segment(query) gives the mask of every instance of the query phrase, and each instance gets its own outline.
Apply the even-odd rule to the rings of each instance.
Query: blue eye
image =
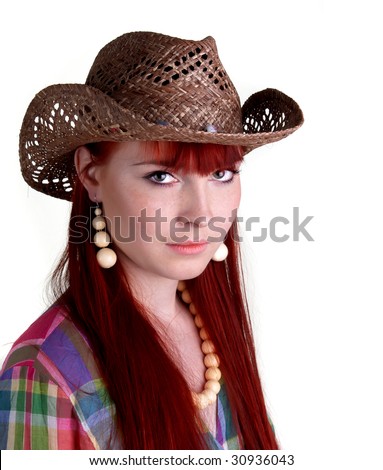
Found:
[[[156,184],[164,185],[172,183],[176,181],[177,181],[170,173],[163,171],[155,171],[146,176],[147,179],[152,182]]]
[[[226,183],[233,181],[235,175],[239,173],[239,170],[218,170],[212,174],[214,179],[221,182]]]

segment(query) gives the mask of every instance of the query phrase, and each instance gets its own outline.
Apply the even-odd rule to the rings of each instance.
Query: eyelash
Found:
[[[152,172],[145,176],[145,180],[146,179],[152,183],[159,186],[165,186],[167,187],[172,185],[172,183],[163,183],[154,181],[150,178],[152,178],[156,175],[160,175],[164,174],[169,175],[173,178],[175,178],[172,174],[166,171],[159,170],[157,171]],[[211,174],[217,173],[221,171],[229,171],[233,173],[232,178],[226,181],[215,180],[217,181],[223,183],[221,184],[226,184],[231,183],[234,181],[234,177],[240,173],[240,170],[232,169],[226,169],[222,170],[217,170]]]
[[[173,178],[175,179],[173,175],[170,173],[166,171],[163,171],[159,170],[157,171],[152,172],[145,176],[145,180],[146,179],[150,182],[158,186],[167,186],[165,187],[171,186],[173,182],[169,183],[165,183],[157,182],[151,179],[156,175],[169,175]]]
[[[239,174],[240,172],[240,170],[232,169],[226,169],[224,170],[215,170],[217,171],[213,173],[216,173],[220,171],[229,171],[233,174],[231,179],[227,180],[228,181],[224,181],[216,180],[218,181],[222,183],[222,184],[226,184],[231,183],[234,181],[235,176]]]

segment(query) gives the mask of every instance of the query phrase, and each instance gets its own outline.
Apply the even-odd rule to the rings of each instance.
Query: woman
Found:
[[[15,343],[3,366],[0,385],[0,447],[19,449],[277,449],[277,442],[267,415],[255,358],[254,344],[241,275],[240,256],[235,213],[240,201],[239,168],[245,154],[254,148],[287,137],[304,122],[298,104],[277,90],[265,90],[251,96],[241,109],[238,95],[219,59],[214,40],[210,37],[200,41],[183,40],[155,33],[140,32],[125,34],[105,46],[97,56],[84,85],[55,85],[42,90],[31,103],[24,118],[20,136],[21,167],[24,178],[34,189],[72,202],[68,246],[52,278],[57,300]]]

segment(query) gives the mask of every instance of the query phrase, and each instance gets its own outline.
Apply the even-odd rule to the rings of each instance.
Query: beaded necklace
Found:
[[[189,310],[194,317],[194,322],[199,330],[199,335],[202,341],[201,348],[204,355],[204,364],[206,368],[205,375],[206,381],[204,385],[204,389],[201,393],[192,392],[193,400],[195,404],[199,409],[203,409],[217,401],[217,396],[220,390],[220,385],[219,381],[221,377],[221,372],[219,368],[220,363],[219,358],[215,351],[213,343],[209,338],[200,316],[197,311],[184,281],[179,281],[177,288],[177,290],[181,292],[181,297],[184,302],[188,304]]]

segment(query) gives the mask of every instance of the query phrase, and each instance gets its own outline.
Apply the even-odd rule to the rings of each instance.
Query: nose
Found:
[[[180,204],[179,209],[179,221],[185,223],[183,224],[189,223],[195,226],[202,227],[208,226],[209,221],[213,216],[213,207],[214,201],[208,190],[207,186],[202,179],[196,178],[193,182],[185,187],[179,202]]]

